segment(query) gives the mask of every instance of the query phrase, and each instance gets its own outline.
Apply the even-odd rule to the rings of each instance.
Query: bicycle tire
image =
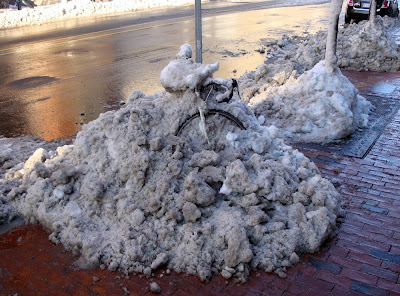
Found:
[[[228,112],[222,110],[214,109],[210,109],[212,110],[208,110],[207,114],[205,116],[207,117],[211,115],[215,115],[217,114],[222,116],[226,118],[232,122],[238,127],[242,130],[246,129],[242,122],[239,119]],[[182,123],[178,129],[175,134],[175,136],[180,136],[180,135],[183,130],[190,122],[196,118],[200,117],[200,113],[198,112],[186,118],[186,120]]]

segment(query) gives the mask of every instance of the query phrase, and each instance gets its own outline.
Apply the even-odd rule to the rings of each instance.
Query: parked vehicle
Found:
[[[357,20],[368,19],[370,10],[370,0],[348,0],[347,8],[345,15],[345,23],[350,23],[351,19]],[[398,17],[399,13],[398,6],[398,0],[377,0],[377,15],[384,16],[386,15],[390,17]]]
[[[33,8],[36,6],[34,2],[34,0],[8,0],[10,6],[11,5],[15,5],[19,11],[20,10],[22,9],[22,6],[24,6],[28,7]]]

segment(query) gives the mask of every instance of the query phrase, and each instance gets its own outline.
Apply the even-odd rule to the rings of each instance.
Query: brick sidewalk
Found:
[[[126,279],[121,273],[98,269],[78,270],[72,264],[77,258],[59,246],[55,246],[48,240],[46,231],[41,226],[24,226],[0,237],[0,295],[101,295],[152,295],[148,288],[151,281],[157,282],[162,290],[161,295],[333,295],[400,295],[400,111],[380,137],[368,155],[363,159],[352,158],[313,150],[302,150],[306,155],[317,164],[323,176],[333,180],[342,196],[346,216],[336,237],[325,244],[319,253],[302,255],[300,263],[289,269],[287,278],[282,279],[273,274],[253,270],[247,283],[242,285],[236,285],[220,276],[214,276],[210,282],[204,283],[192,276],[173,273],[167,275],[164,270],[159,270],[151,280],[137,275]],[[370,74],[347,71],[345,73],[362,92],[368,92],[368,87],[377,81],[397,80],[400,85],[400,74]]]

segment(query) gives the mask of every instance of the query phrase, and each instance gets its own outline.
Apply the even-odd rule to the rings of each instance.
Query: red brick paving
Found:
[[[247,283],[239,285],[216,276],[207,284],[192,276],[173,273],[167,276],[163,270],[158,271],[153,279],[147,279],[138,275],[126,278],[120,273],[100,269],[78,270],[73,265],[75,257],[60,246],[53,245],[48,239],[48,234],[41,226],[31,225],[18,228],[0,237],[0,295],[126,295],[128,291],[133,295],[154,295],[149,290],[150,281],[156,281],[162,289],[162,295],[283,295],[386,295],[391,296],[400,295],[400,132],[400,114],[399,112],[380,137],[368,155],[363,159],[352,158],[314,150],[302,150],[306,155],[316,162],[323,176],[339,180],[337,190],[341,193],[346,214],[337,236],[324,244],[319,253],[302,255],[300,263],[288,270],[287,278],[282,279],[273,274],[253,270]],[[363,93],[367,93],[370,86],[377,81],[393,81],[400,86],[400,73],[381,74],[346,71],[344,72]]]

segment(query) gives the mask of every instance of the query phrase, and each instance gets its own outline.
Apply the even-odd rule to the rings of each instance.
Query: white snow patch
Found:
[[[108,2],[96,2],[88,0],[72,0],[64,3],[60,3],[46,6],[38,6],[33,9],[24,7],[22,10],[10,9],[4,9],[0,10],[0,29],[31,25],[39,25],[44,23],[86,16],[110,14],[137,10],[151,8],[167,6],[177,6],[192,3],[192,1],[186,0],[144,0],[140,1],[122,0],[115,0]]]
[[[189,44],[185,44],[180,47],[180,52],[176,55],[177,59],[170,62],[162,71],[160,77],[161,84],[166,90],[171,92],[180,91],[184,91],[188,89],[193,90],[203,84],[207,78],[211,78],[213,74],[219,69],[219,62],[213,64],[207,65],[195,63],[192,58],[192,50]]]

